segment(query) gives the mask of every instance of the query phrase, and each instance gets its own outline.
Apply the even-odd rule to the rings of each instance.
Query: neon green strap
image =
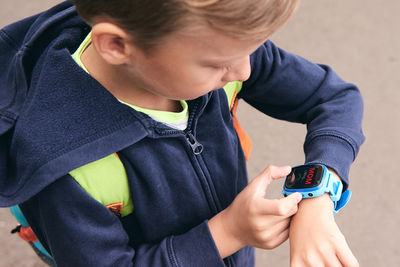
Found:
[[[78,65],[88,73],[89,73],[85,66],[84,65],[81,60],[81,57],[86,48],[88,47],[91,42],[91,31],[84,40],[76,51],[72,55],[72,57]]]
[[[239,93],[242,88],[242,86],[243,82],[235,81],[227,83],[224,87],[223,87],[227,96],[229,105],[230,108],[232,105],[232,101],[234,100],[236,92],[237,93]]]
[[[130,193],[127,175],[124,166],[116,154],[113,154],[106,157],[90,163],[70,172],[70,174],[88,194],[105,206],[116,203],[122,203],[123,207],[121,213],[121,217],[128,215],[133,212],[133,206]]]

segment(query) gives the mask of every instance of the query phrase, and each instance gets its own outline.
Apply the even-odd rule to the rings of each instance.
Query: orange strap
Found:
[[[118,202],[114,203],[106,205],[106,206],[109,210],[115,214],[120,216],[123,208],[123,203],[121,202]]]
[[[234,101],[230,102],[232,103],[230,108],[232,112],[234,126],[239,138],[242,148],[244,152],[246,161],[249,159],[252,148],[252,142],[250,138],[244,130],[239,123],[238,118],[237,120],[236,112],[238,104],[238,99],[236,98],[237,94],[237,92],[236,91],[233,97]]]
[[[36,242],[38,239],[33,231],[31,227],[25,227],[21,226],[18,232],[19,237],[26,241],[27,242]]]

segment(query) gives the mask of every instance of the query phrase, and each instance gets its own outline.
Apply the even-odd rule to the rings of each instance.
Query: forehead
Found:
[[[209,61],[225,61],[234,60],[249,55],[257,49],[265,40],[242,40],[228,36],[216,31],[202,27],[195,30],[185,30],[171,34],[165,38],[164,42],[157,50],[161,53],[167,53],[171,55],[176,53],[185,54],[193,58],[200,58]]]

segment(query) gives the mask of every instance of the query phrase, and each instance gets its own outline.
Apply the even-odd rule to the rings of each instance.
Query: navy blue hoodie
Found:
[[[247,183],[245,160],[232,120],[224,90],[216,90],[189,102],[189,122],[186,131],[174,130],[122,104],[103,87],[76,64],[71,57],[91,29],[76,13],[70,2],[65,2],[45,12],[2,28],[0,35],[0,206],[19,204],[39,239],[52,255],[59,266],[225,266],[254,266],[253,249],[246,247],[224,260],[220,258],[207,225],[207,220],[228,206]],[[363,139],[361,124],[363,105],[359,91],[354,85],[344,82],[327,66],[314,64],[278,48],[272,42],[268,41],[251,55],[251,75],[237,96],[265,114],[283,120],[307,124],[307,134],[304,146],[306,162],[322,163],[334,169],[344,181],[347,188],[349,168],[356,156]],[[117,151],[127,171],[134,212],[121,219],[87,194],[68,173],[72,170],[108,155]],[[200,154],[194,153],[189,139],[193,135],[204,149]]]

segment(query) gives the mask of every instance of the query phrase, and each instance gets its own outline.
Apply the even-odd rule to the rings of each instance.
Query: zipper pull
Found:
[[[192,148],[194,154],[197,155],[201,154],[203,150],[203,145],[199,143],[195,137],[192,133],[193,132],[189,131],[187,132],[186,133],[186,137],[189,143],[189,144]]]

